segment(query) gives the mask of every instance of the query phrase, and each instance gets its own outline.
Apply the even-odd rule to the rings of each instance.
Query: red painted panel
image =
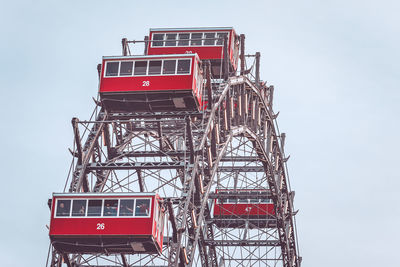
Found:
[[[192,82],[193,78],[192,75],[172,75],[168,76],[160,76],[118,77],[102,77],[100,85],[100,92],[118,92],[141,91],[150,91],[173,90],[192,90]],[[149,81],[149,86],[143,86],[143,81]]]
[[[201,109],[202,97],[202,90],[198,88],[197,87],[197,79],[199,78],[198,76],[196,80],[196,75],[195,77],[194,75],[192,84],[193,92],[194,94],[196,99],[197,99],[199,106],[200,110]],[[196,70],[196,68],[193,69]]]
[[[163,239],[164,221],[165,217],[164,210],[161,210],[161,217],[163,218],[158,218],[159,222],[157,222],[155,218],[153,221],[153,232],[152,234],[154,238],[160,249],[161,251],[162,247]],[[156,212],[160,212],[160,210],[158,209],[162,208],[157,202],[153,207],[153,217],[156,218],[157,218]],[[158,201],[160,202],[162,200],[157,196]],[[155,205],[159,205],[157,209]]]
[[[255,204],[247,203],[248,204],[242,203],[224,203],[222,204],[215,204],[214,209],[214,217],[223,216],[229,216],[233,215],[242,216],[248,216],[271,215],[275,215],[274,208],[274,204],[270,203],[253,203]]]
[[[106,236],[109,235],[152,235],[152,217],[148,218],[120,218],[116,217],[112,218],[90,218],[86,217],[84,218],[53,218],[51,224],[50,231],[50,235],[73,235],[77,236],[80,235],[84,236],[97,235],[95,236],[102,235]],[[100,224],[104,224],[104,229],[98,229]]]
[[[185,46],[182,46],[178,47],[150,47],[148,50],[148,54],[151,55],[173,54],[197,53],[198,54],[200,59],[219,59],[223,58],[223,47],[221,46],[209,46],[195,47]]]

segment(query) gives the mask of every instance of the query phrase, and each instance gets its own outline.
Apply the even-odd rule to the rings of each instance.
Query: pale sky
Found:
[[[400,98],[400,22],[398,1],[235,1],[39,1],[2,1],[0,12],[0,92],[2,121],[0,125],[2,183],[0,231],[0,266],[45,266],[49,241],[46,226],[49,222],[49,210],[46,203],[52,192],[62,192],[71,159],[68,149],[73,143],[71,118],[88,119],[94,106],[92,99],[97,94],[98,82],[96,67],[102,56],[121,54],[121,38],[142,39],[151,27],[233,26],[237,32],[246,34],[246,53],[261,52],[261,78],[275,86],[274,110],[280,113],[278,120],[281,132],[287,133],[285,152],[291,155],[288,164],[292,188],[296,191],[295,206],[300,210],[297,217],[299,244],[304,266],[316,267],[357,266],[395,266],[397,261],[400,218],[398,195],[400,183],[398,166]]]

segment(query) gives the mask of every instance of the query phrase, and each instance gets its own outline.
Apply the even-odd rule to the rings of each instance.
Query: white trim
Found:
[[[121,197],[130,196],[134,197],[139,196],[153,196],[157,195],[157,193],[145,192],[134,192],[136,193],[128,192],[120,192],[118,193],[53,193],[54,198],[55,197],[65,197],[63,198],[70,197],[80,197],[88,199],[88,197],[94,197],[105,198],[103,199],[110,197]],[[73,199],[71,198],[66,198],[69,199]]]
[[[87,217],[88,212],[88,208],[89,198],[86,202],[86,208],[85,213],[85,217]]]
[[[148,70],[148,64],[149,66],[148,61],[150,60],[135,60],[131,61],[135,63],[133,65],[132,75],[130,76],[119,76],[119,75],[116,77],[132,77],[143,76],[147,76]],[[134,74],[136,65],[136,62],[146,62],[146,67],[145,74],[141,74],[137,75]]]
[[[132,198],[134,199],[130,198],[125,198],[123,199],[119,199],[119,206],[118,213],[118,217],[129,218],[135,217],[134,216],[135,210],[134,212],[136,200],[138,198]],[[121,216],[120,213],[121,210],[120,205],[120,201],[123,200],[133,200],[133,205],[132,216]]]
[[[271,198],[263,199],[259,198],[258,197],[257,202],[252,202],[249,200],[255,200],[255,198],[246,198],[247,202],[239,202],[240,199],[236,199],[230,198],[231,199],[227,198],[229,199],[216,199],[215,204],[221,205],[224,204],[236,204],[234,205],[243,204],[269,204],[273,203],[272,199]],[[228,202],[228,200],[236,200],[236,202]],[[242,200],[244,200],[243,198]],[[264,200],[266,201],[263,201]]]
[[[120,62],[122,61],[107,61],[105,65],[104,72],[104,77],[117,77],[119,76],[120,68]],[[106,75],[109,62],[110,63],[118,63],[118,68],[117,75],[112,75],[108,76]]]
[[[203,46],[203,40],[200,40],[204,38],[203,37],[204,33],[202,32],[193,32],[191,33],[190,34],[190,47],[201,46]],[[197,38],[195,39],[191,36],[194,34],[199,34],[201,35],[200,38]],[[193,40],[194,41],[200,41],[201,45],[192,45]]]
[[[151,37],[151,43],[150,41],[151,47],[163,47],[164,45],[165,35],[167,34],[163,33],[155,33],[158,35],[162,35],[162,39],[158,40],[154,40],[153,37],[154,39],[154,34],[151,35],[152,39]],[[152,45],[156,42],[161,42],[162,45],[160,46],[156,46]]]
[[[56,218],[67,218],[71,217],[72,209],[72,199],[59,199],[57,198],[56,200],[54,213],[53,217]],[[57,215],[58,205],[58,201],[61,200],[69,200],[70,202],[69,215],[67,216],[55,216]]]
[[[205,33],[211,33],[213,32],[173,32],[177,34],[175,41],[176,41],[176,45],[172,46],[166,45],[166,42],[170,41],[174,41],[172,40],[166,40],[166,34],[171,34],[167,32],[158,32],[156,33],[151,33],[150,47],[153,48],[159,48],[184,47],[188,47],[186,48],[195,47],[223,47],[223,43],[221,44],[217,44],[217,39],[213,40],[215,41],[213,45],[205,45],[203,42],[207,40],[199,40],[201,41],[201,45],[191,45],[192,40],[193,41],[197,39],[192,39],[192,34],[200,34],[202,35],[200,39],[204,39],[204,37],[203,37]],[[189,45],[179,45],[179,34],[189,34],[189,40],[184,39],[184,40],[189,42]],[[228,43],[234,39],[235,38],[231,38],[231,32],[221,31],[215,31],[214,33],[216,33],[214,37],[214,38],[218,38],[218,34],[224,33],[227,35],[228,39]],[[153,38],[154,34],[163,34],[163,39],[161,40],[154,40]],[[162,46],[153,46],[154,42],[162,42]]]
[[[149,206],[149,210],[148,215],[144,216],[136,216],[136,201],[135,199],[135,204],[134,208],[135,208],[134,212],[134,216],[132,217],[137,218],[147,218],[151,217],[152,207],[152,199],[150,198],[140,198],[140,200],[146,200],[146,199],[150,200]]]
[[[162,74],[162,66],[163,60],[148,60],[148,64],[147,75],[145,76],[161,76]],[[151,74],[151,75],[149,74],[150,68],[150,62],[154,62],[155,61],[161,61],[160,72],[159,74]]]
[[[159,55],[161,54],[155,55],[143,55],[125,56],[103,56],[102,58],[103,60],[114,59],[126,60],[127,59],[149,59],[158,58],[162,59],[164,58],[168,58],[172,57],[173,58],[178,57],[182,58],[191,57],[197,56],[198,57],[197,53],[186,53],[182,54],[165,54]]]
[[[102,202],[101,207],[101,212],[100,216],[90,216],[96,218],[97,217],[102,218],[103,217],[104,209],[104,203],[105,199],[101,199]]]
[[[106,61],[105,67],[103,75],[103,78],[117,78],[138,77],[142,77],[163,76],[180,76],[185,75],[183,76],[191,75],[192,73],[192,62],[194,62],[192,57],[188,57],[186,58],[179,58],[157,59],[151,59],[146,60],[144,59],[136,60],[132,60],[110,61]],[[163,74],[163,70],[162,68],[164,59],[165,60],[176,60],[176,64],[175,73],[173,74]],[[129,75],[125,75],[121,76],[120,73],[120,66],[122,61],[133,62],[134,62],[133,66],[132,73],[129,77]],[[110,63],[111,62],[119,62],[119,64],[118,75],[114,76],[106,76],[108,63]],[[152,61],[161,61],[161,69],[160,74],[153,74],[149,75],[149,62]],[[187,73],[178,73],[177,65],[179,60],[188,60],[190,61],[189,66],[189,72]],[[134,72],[135,72],[136,62],[147,62],[146,70],[146,74],[135,75]]]
[[[111,218],[118,217],[118,208],[119,208],[118,203],[119,203],[118,199],[114,198],[110,198],[108,199],[104,199],[103,202],[102,209],[103,209],[101,217],[104,218]],[[105,201],[111,201],[113,200],[117,200],[117,213],[116,213],[117,215],[115,216],[106,216],[104,215]]]
[[[165,75],[163,74],[164,64],[164,60],[161,60],[161,66],[160,75]]]
[[[213,38],[216,38],[216,33],[218,32],[204,32],[203,35],[204,37],[202,38],[206,39],[201,41],[203,41],[202,45],[203,44],[203,46],[216,46],[216,42],[217,40]],[[215,35],[211,38],[206,38],[205,35],[207,34],[211,34],[210,33]],[[207,45],[203,43],[205,42],[206,41],[213,41],[214,43],[212,45],[208,44]],[[211,40],[206,40],[209,39]]]
[[[181,33],[183,32],[178,33],[177,31],[176,35],[177,33],[177,45],[174,47],[188,47],[190,45],[191,33],[189,32]],[[180,35],[183,34],[185,34],[189,36],[185,39],[180,39]],[[179,42],[186,42],[189,44],[187,45],[179,45]],[[166,46],[163,44],[164,45],[160,47],[172,47],[170,46]]]
[[[151,32],[168,31],[215,31],[222,31],[226,30],[230,31],[234,29],[233,27],[193,27],[191,28],[150,28],[150,34]]]
[[[175,45],[169,45],[167,46],[177,47],[178,45],[178,43],[176,43],[180,40],[177,39],[178,33],[165,33],[165,34],[164,38],[166,42],[175,42]],[[168,36],[166,35],[175,35],[175,39],[168,39]]]
[[[118,77],[129,77],[133,75],[134,67],[134,62],[136,61],[130,60],[124,60],[122,61],[118,61],[120,62],[119,67]],[[125,62],[130,62],[132,63],[132,67],[131,74],[129,75],[121,75],[121,71],[122,63],[127,63]],[[107,63],[109,62],[113,62],[111,61],[107,61]],[[112,76],[106,76],[109,77],[114,77]]]
[[[189,73],[178,73],[178,61],[181,60],[187,60],[185,59],[177,59],[177,64],[176,62],[177,66],[175,72],[176,74],[174,75],[192,75],[192,65],[194,61],[193,62],[192,58],[190,58],[189,69]]]
[[[100,211],[100,217],[102,216],[104,204],[104,199],[94,198],[89,198],[87,199],[88,201],[87,200],[88,204],[90,200],[100,200],[101,202]],[[98,218],[99,216],[88,216],[88,211],[89,205],[86,211],[85,216],[87,218]]]
[[[78,217],[82,218],[86,217],[87,213],[87,209],[85,209],[85,211],[83,215],[84,216],[73,216],[72,213],[73,209],[73,205],[75,201],[86,201],[86,205],[84,206],[87,206],[88,200],[86,199],[72,199],[72,203],[71,207],[72,206],[70,214],[70,217]]]
[[[53,218],[58,219],[62,218],[66,219],[66,218],[70,219],[81,218],[79,219],[88,218],[150,218],[152,210],[152,197],[138,197],[138,195],[136,192],[135,197],[134,196],[127,198],[118,198],[112,197],[99,199],[101,198],[56,198],[55,210]],[[133,212],[132,216],[119,216],[120,208],[120,199],[127,200],[134,200]],[[102,200],[101,209],[101,216],[88,216],[88,204],[89,200]],[[86,208],[84,216],[72,216],[72,212],[73,200],[86,200]],[[118,200],[117,212],[117,216],[104,216],[104,210],[105,200]],[[136,199],[145,200],[149,200],[149,214],[145,216],[136,216]],[[70,208],[68,216],[56,216],[57,209],[59,200],[70,200]],[[70,195],[83,195],[81,194],[67,194]],[[62,195],[67,195],[66,193]],[[117,194],[120,196],[122,194]]]
[[[117,208],[117,217],[119,217],[120,209],[120,199],[118,199]]]

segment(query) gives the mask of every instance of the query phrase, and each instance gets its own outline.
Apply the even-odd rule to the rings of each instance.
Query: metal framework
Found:
[[[273,86],[267,86],[260,81],[259,72],[260,53],[255,54],[255,75],[246,70],[246,62],[244,50],[244,35],[241,35],[241,66],[240,75],[232,74],[226,79],[212,80],[205,67],[208,78],[204,95],[208,95],[208,108],[201,112],[176,112],[110,113],[104,110],[98,102],[91,119],[82,122],[73,117],[74,147],[71,151],[73,157],[71,168],[64,191],[75,192],[158,192],[164,200],[168,221],[165,229],[163,255],[151,255],[61,254],[51,246],[49,260],[46,266],[144,266],[270,266],[299,267],[301,263],[297,241],[293,202],[294,193],[290,188],[286,165],[287,158],[284,153],[284,133],[280,134],[276,122],[277,115],[272,110]],[[213,199],[225,197],[216,193],[215,189],[244,189],[265,190],[272,199],[275,206],[275,217],[266,219],[218,219],[212,217]],[[123,55],[129,52],[128,41],[123,39]],[[244,197],[239,194],[232,197]],[[217,227],[223,223],[225,227]]]

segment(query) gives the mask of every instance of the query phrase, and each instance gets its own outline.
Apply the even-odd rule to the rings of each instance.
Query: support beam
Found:
[[[235,172],[234,177],[234,186],[233,187],[235,193],[237,189],[238,180],[239,176],[239,172]]]
[[[256,61],[255,78],[255,82],[257,87],[259,87],[260,83],[260,52],[256,52]]]
[[[212,94],[211,77],[211,63],[208,61],[206,65],[206,82],[207,98],[208,104],[207,102],[207,107],[210,111],[212,109],[212,105],[213,99]]]
[[[96,170],[124,170],[137,169],[135,170],[142,169],[181,169],[185,167],[185,163],[183,162],[117,162],[103,163],[98,162],[94,163],[90,163],[86,169],[89,171]]]
[[[227,81],[229,76],[229,65],[228,42],[228,36],[225,36],[224,39],[224,44],[223,49],[224,56],[223,60],[224,60],[223,64],[224,74],[224,80]]]
[[[147,157],[184,157],[185,155],[189,155],[190,151],[177,150],[173,150],[171,151],[134,151],[117,153],[116,155],[120,157],[127,157],[125,158],[132,157],[136,158]]]
[[[98,64],[97,67],[98,77],[100,81],[101,76],[101,72],[102,64]]]
[[[113,113],[108,115],[109,120],[125,120],[134,119],[132,118],[138,119],[143,118],[143,119],[147,118],[151,119],[157,117],[157,116],[161,117],[165,119],[174,118],[184,118],[188,116],[193,117],[201,118],[203,116],[203,112],[195,111],[167,111],[163,112],[140,112],[118,113]],[[100,114],[104,116],[106,114]]]
[[[245,71],[245,36],[246,35],[242,34],[240,36],[240,62],[241,64],[240,75],[244,75]]]
[[[218,127],[216,123],[217,122],[213,122],[214,126],[212,129],[211,134],[211,148],[212,156],[215,157],[217,156],[217,134],[220,134],[216,132]]]
[[[107,154],[109,159],[114,157],[116,155],[112,155],[111,150],[111,144],[109,128],[109,124],[107,123],[105,123],[105,124],[102,131],[103,143],[103,145],[107,147]]]
[[[219,172],[265,172],[265,170],[263,166],[219,166],[218,169]]]
[[[78,165],[82,165],[82,157],[83,159],[82,152],[82,146],[80,138],[80,134],[78,126],[78,122],[79,122],[78,118],[73,117],[71,122],[73,127],[75,144],[76,146],[76,153],[78,160]]]
[[[121,254],[121,256],[122,262],[124,267],[129,267],[129,265],[125,255],[123,254]]]
[[[124,56],[128,56],[128,52],[129,48],[128,45],[127,38],[123,38],[121,42],[122,42],[122,55]]]
[[[71,263],[67,254],[65,252],[62,256],[62,257],[64,261],[67,266],[68,267],[72,267]]]
[[[159,150],[162,151],[163,151],[163,142],[162,138],[163,140],[162,129],[161,122],[158,121],[157,124],[158,130],[159,146]]]
[[[266,189],[258,191],[250,189],[246,192],[239,192],[241,191],[235,192],[228,192],[230,193],[225,192],[211,193],[209,195],[209,199],[221,199],[219,200],[231,199],[235,198],[236,199],[250,199],[248,198],[257,199],[270,199],[272,198],[272,194]]]
[[[106,117],[99,115],[96,119],[97,122],[94,124],[88,135],[84,146],[82,152],[82,164],[77,164],[73,173],[73,176],[70,187],[69,192],[79,192],[83,189],[84,193],[89,191],[88,185],[87,174],[87,167],[89,163],[92,154],[95,148],[95,145],[102,131]]]
[[[174,150],[176,151],[164,151],[166,152],[158,151],[137,151],[123,152],[119,152],[115,153],[115,156],[123,158],[127,158],[132,157],[132,158],[155,157],[178,157],[182,158],[182,157],[190,155],[190,151],[178,150]],[[229,156],[221,158],[221,161],[226,162],[256,162],[260,159],[259,158],[255,156]],[[194,151],[195,155],[198,151]],[[216,133],[218,132],[217,130]]]
[[[144,51],[144,55],[147,55],[148,51],[149,36],[145,36],[144,39],[144,45],[145,43]]]
[[[209,246],[209,255],[210,261],[212,266],[215,267],[222,266],[218,264],[218,261],[215,247],[213,246]],[[216,239],[215,238],[214,234],[213,225],[206,222],[205,223],[204,227],[206,228],[205,230],[207,235],[207,239],[212,240]],[[208,205],[207,205],[204,214],[205,212],[205,218],[206,220],[210,218],[211,218],[211,212]],[[204,242],[204,237],[203,235],[202,242],[203,244]]]
[[[231,93],[232,92],[228,91],[226,97],[225,106],[225,111],[227,114],[226,120],[227,126],[227,130],[230,131],[231,129],[231,98]]]
[[[191,124],[190,117],[186,117],[186,127],[187,135],[186,133],[187,140],[186,140],[188,144],[190,153],[190,164],[193,164],[194,162],[194,156],[195,156],[193,140],[192,129]]]
[[[168,199],[167,202],[167,206],[169,217],[169,219],[171,223],[171,227],[173,231],[172,235],[172,239],[174,243],[176,243],[178,239],[178,233],[176,221],[173,208],[172,203],[170,199]]]
[[[280,244],[279,240],[205,240],[204,243],[208,246],[262,246],[273,247],[280,246]]]
[[[139,185],[140,192],[144,192],[144,184],[142,176],[141,170],[137,170],[138,181]]]

